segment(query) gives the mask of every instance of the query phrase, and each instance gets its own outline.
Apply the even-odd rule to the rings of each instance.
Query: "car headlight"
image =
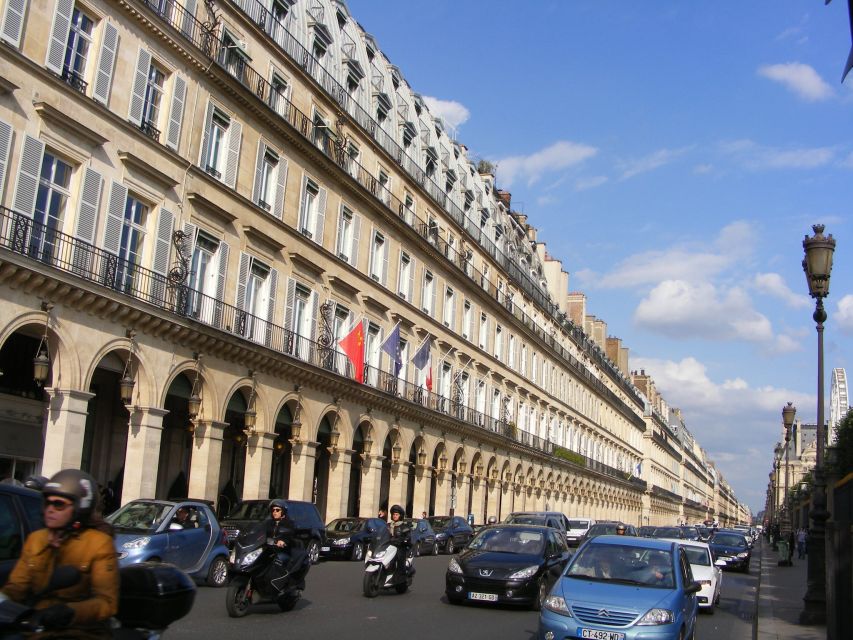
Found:
[[[530,578],[536,574],[539,569],[539,565],[533,565],[515,572],[508,576],[508,579],[526,579]]]
[[[737,557],[743,559],[747,558],[750,555],[746,552],[742,552],[742,553],[737,554]]]
[[[436,533],[436,538],[437,540],[441,540],[447,537],[447,534],[445,533]]]
[[[241,559],[240,564],[241,567],[245,567],[250,565],[260,556],[263,551],[263,547],[261,547],[252,551]]]
[[[654,608],[647,612],[637,623],[637,625],[661,625],[673,623],[673,615],[672,611],[658,608]]]
[[[456,574],[462,574],[463,571],[459,563],[455,557],[450,559],[448,567],[448,572]]]
[[[558,595],[548,595],[543,603],[543,607],[553,612],[570,617],[572,614],[567,605],[563,597]]]
[[[148,545],[151,540],[147,535],[146,537],[141,537],[127,542],[122,545],[123,548],[129,550],[141,549]]]
[[[339,546],[344,546],[350,543],[350,538],[346,537],[348,538],[343,538],[335,540],[332,541],[332,545]]]

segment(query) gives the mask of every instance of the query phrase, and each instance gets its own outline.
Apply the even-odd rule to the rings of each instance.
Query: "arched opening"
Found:
[[[292,453],[292,427],[293,417],[289,407],[285,404],[277,415],[274,427],[276,438],[273,444],[273,457],[271,466],[269,498],[289,498],[289,493]]]
[[[443,444],[435,448],[431,464],[434,471],[430,474],[429,495],[427,513],[429,517],[436,515],[435,510],[437,494],[438,472],[440,465],[439,458],[443,451]],[[437,514],[441,516],[445,514]]]
[[[161,436],[157,476],[156,498],[160,499],[188,497],[188,481],[191,462],[194,424],[190,421],[188,402],[193,390],[192,380],[183,372],[175,378],[169,388],[165,400],[164,407],[168,412],[163,419],[163,428]]]
[[[329,449],[331,441],[331,433],[332,429],[328,415],[321,420],[316,439],[319,444],[316,450],[311,501],[315,504],[324,523],[326,520],[326,513],[328,493],[328,487],[330,468],[330,454]]]
[[[242,389],[235,392],[231,397],[227,405],[224,420],[228,426],[224,429],[220,465],[219,479],[218,514],[221,517],[230,512],[243,495],[243,488],[246,459],[247,439],[245,431],[245,414],[248,408],[248,401],[249,389]]]
[[[364,423],[354,432],[353,446],[350,461],[350,468],[349,491],[347,505],[347,517],[358,517],[361,507],[360,502],[362,483],[363,460],[361,455],[364,445],[364,432],[370,426]]]

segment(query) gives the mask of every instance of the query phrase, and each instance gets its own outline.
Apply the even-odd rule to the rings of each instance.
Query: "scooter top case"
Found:
[[[159,629],[164,629],[177,620],[185,616],[192,608],[196,593],[196,586],[192,579],[183,571],[171,564],[151,562],[145,562],[124,567],[120,571],[121,582],[118,618],[124,626]]]

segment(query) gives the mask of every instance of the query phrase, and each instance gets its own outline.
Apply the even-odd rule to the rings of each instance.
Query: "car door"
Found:
[[[163,560],[173,564],[186,571],[192,571],[200,567],[210,545],[212,536],[212,528],[208,517],[203,508],[197,505],[185,505],[189,512],[188,524],[185,528],[177,529],[169,528],[173,525],[176,507],[164,524],[167,542]]]
[[[543,575],[546,581],[549,590],[554,583],[562,574],[568,559],[568,550],[562,535],[557,529],[549,529],[546,533],[544,556],[545,568]]]
[[[694,627],[698,606],[698,599],[696,593],[685,594],[682,603],[682,609],[683,619],[689,628]],[[678,545],[678,559],[682,583],[682,591],[692,584],[694,580],[691,568],[683,549]]]

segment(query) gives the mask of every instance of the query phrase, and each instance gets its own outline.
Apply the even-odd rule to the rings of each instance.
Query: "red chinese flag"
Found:
[[[426,387],[428,391],[432,392],[433,388],[432,369],[431,362],[431,358],[430,358],[427,370]]]
[[[359,321],[347,335],[339,341],[339,345],[344,353],[353,364],[354,374],[354,379],[360,383],[364,383],[364,333],[363,322]]]

